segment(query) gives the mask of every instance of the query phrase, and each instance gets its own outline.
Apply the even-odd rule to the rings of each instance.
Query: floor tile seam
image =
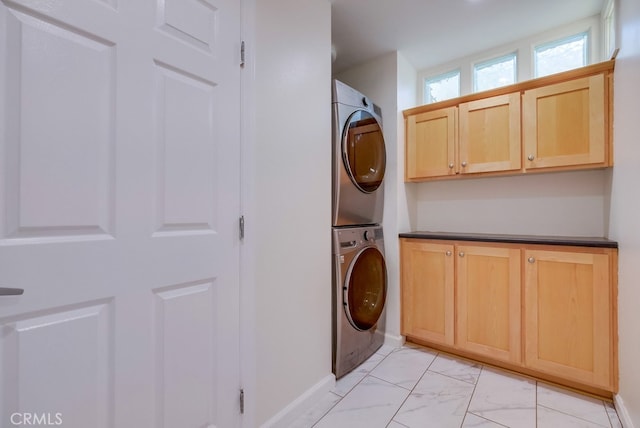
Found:
[[[439,354],[437,351],[433,359],[426,369],[424,370],[422,374],[417,381],[409,391],[409,392],[396,411],[393,415],[390,422],[388,423],[394,422],[398,423],[403,426],[407,426],[399,422],[395,421],[395,417],[396,417],[399,411],[404,405],[408,399],[414,391],[416,387],[425,375],[429,370],[428,369],[433,363]],[[401,387],[400,385],[395,385]],[[408,389],[406,388],[402,387],[405,389]]]
[[[447,377],[448,378],[452,379],[469,384],[476,386],[477,382],[469,382],[465,380],[449,375],[436,371],[428,369],[426,370],[432,373]]]
[[[372,368],[372,369],[367,372],[369,373],[379,366],[386,358],[394,352],[395,351],[393,351],[388,354],[389,355],[383,356]],[[381,355],[383,354],[379,354],[377,355]]]
[[[473,383],[473,390],[470,397],[465,410],[465,414],[461,422],[461,428],[464,424],[465,419],[466,421],[467,414],[472,412],[469,412],[469,408],[474,396],[476,391],[477,385],[480,379],[480,377],[484,369],[484,365],[480,365],[480,371],[478,375],[478,379],[474,385]]]
[[[411,427],[401,423],[397,421],[392,418],[386,426],[387,427],[392,423],[394,423],[406,428],[411,428]]]
[[[466,420],[466,416],[467,414],[471,414],[475,416],[490,422],[498,425],[502,427],[509,428],[508,426],[496,421],[486,417],[478,414],[472,411],[468,411],[465,413],[465,417],[463,420],[461,427],[464,426],[464,420]]]
[[[373,368],[366,376],[371,376],[375,378],[410,391],[410,393],[414,391],[415,387],[417,386],[420,381],[429,370],[428,371],[429,368],[433,363],[439,354],[436,354],[433,359],[427,366],[419,377],[417,381],[415,383],[410,389],[406,387],[393,382],[391,382],[378,376],[372,373],[374,372]]]
[[[331,392],[337,395],[342,399],[352,391],[362,380],[366,375],[357,382],[342,395],[341,395],[333,390],[329,392]]]
[[[405,391],[409,391],[409,393],[413,392],[413,390],[415,386],[410,389],[406,387],[387,380],[373,374],[369,373],[365,378],[367,377],[371,377],[384,382],[390,385],[398,387],[404,389]]]
[[[316,426],[327,414],[341,402],[344,397],[340,396],[340,395],[330,391],[330,393],[335,395],[340,398],[325,412],[313,423],[312,428]]]
[[[540,407],[570,416],[577,419],[605,428],[611,428],[612,426],[609,418],[607,414],[607,418],[609,421],[609,426],[603,425],[599,423],[592,420],[586,419],[582,417],[563,411],[547,406],[540,404],[538,404],[535,406]]]
[[[314,427],[334,408],[343,400],[365,379],[369,376],[373,377],[377,379],[390,384],[396,386],[400,387],[406,390],[407,389],[403,387],[392,383],[371,374],[372,371],[379,365],[390,355],[398,350],[394,350],[386,355],[378,354],[382,356],[380,361],[370,370],[363,376],[350,388],[346,391],[344,395],[341,395],[332,391],[329,392],[339,397],[339,400],[324,413],[323,412],[322,416],[311,426]]]
[[[344,396],[342,396],[332,391],[329,391],[337,395],[337,396],[341,397],[341,400],[349,394],[355,387],[361,383],[364,378],[365,378],[386,359],[386,356],[382,356],[382,359],[374,366],[364,374],[360,380],[353,385],[350,389],[345,392]],[[393,350],[389,355],[394,352]],[[356,367],[356,369],[354,371],[358,369]]]

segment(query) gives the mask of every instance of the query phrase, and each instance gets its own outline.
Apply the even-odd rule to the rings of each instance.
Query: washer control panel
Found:
[[[365,246],[375,245],[377,241],[381,241],[383,238],[382,226],[360,226],[358,227],[353,227],[334,229],[334,254],[343,254]]]

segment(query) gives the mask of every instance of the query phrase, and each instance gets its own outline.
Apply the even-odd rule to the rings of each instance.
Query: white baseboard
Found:
[[[336,381],[334,373],[326,376],[283,409],[263,424],[262,423],[261,428],[284,428],[289,426],[297,419],[319,402],[325,394],[329,393],[335,386]]]
[[[614,405],[619,418],[624,428],[635,428],[633,423],[625,406],[623,400],[620,395],[616,394],[614,397]]]
[[[400,335],[393,335],[386,333],[385,334],[384,341],[384,345],[386,346],[390,346],[395,348],[399,348],[403,346],[405,342],[405,337]]]

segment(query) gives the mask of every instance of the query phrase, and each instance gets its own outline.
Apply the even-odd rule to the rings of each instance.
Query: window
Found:
[[[604,49],[605,57],[610,58],[613,54],[616,47],[615,12],[615,1],[609,0],[605,8],[605,12],[603,13],[604,19],[603,18],[604,24]]]
[[[460,71],[456,70],[451,72],[439,75],[425,80],[424,102],[427,104],[445,100],[448,99],[458,97],[460,94]]]
[[[487,90],[516,83],[516,53],[511,54],[479,63],[474,66],[473,84],[475,92]]]
[[[585,32],[548,43],[536,46],[534,50],[535,77],[540,77],[588,65],[588,33]]]

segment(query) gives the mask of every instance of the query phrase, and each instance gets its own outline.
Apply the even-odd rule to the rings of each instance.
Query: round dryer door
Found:
[[[382,130],[376,118],[365,110],[358,110],[350,116],[345,127],[343,138],[343,157],[346,168],[353,183],[363,192],[370,193],[376,190],[382,183],[385,171],[386,161],[385,145]]]
[[[382,313],[386,299],[387,284],[386,265],[382,253],[374,247],[368,247],[360,252],[353,260],[347,275],[343,299],[347,316],[352,325],[359,330],[368,330],[375,326]]]

